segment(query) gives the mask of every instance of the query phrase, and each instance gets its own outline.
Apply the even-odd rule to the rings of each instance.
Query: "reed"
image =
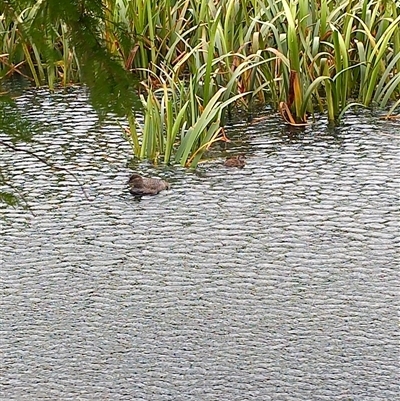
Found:
[[[195,165],[202,153],[215,141],[221,139],[226,110],[236,104],[249,109],[255,104],[271,103],[290,125],[306,124],[310,114],[326,112],[331,122],[338,121],[345,110],[353,104],[388,106],[393,113],[399,103],[400,87],[400,15],[395,0],[348,1],[328,0],[310,2],[303,0],[258,1],[230,0],[161,0],[157,2],[121,0],[85,1],[85,8],[78,9],[62,0],[50,0],[46,3],[10,0],[0,19],[0,71],[3,77],[17,73],[27,75],[37,87],[46,83],[52,89],[59,83],[65,86],[72,82],[85,82],[91,87],[95,106],[104,107],[97,99],[105,97],[109,106],[105,110],[117,110],[128,117],[132,147],[136,157]],[[141,80],[140,89],[144,120],[135,117],[131,75]],[[106,88],[112,95],[102,95],[102,88]]]
[[[130,128],[130,137],[136,157],[150,159],[157,163],[161,160],[165,163],[175,162],[185,166],[195,167],[204,152],[216,141],[222,138],[222,130],[221,121],[226,108],[247,94],[245,93],[224,99],[224,93],[228,90],[222,86],[211,98],[206,100],[199,94],[203,94],[202,76],[200,71],[196,79],[191,78],[188,82],[180,80],[172,70],[169,75],[163,71],[159,77],[161,87],[157,89],[148,89],[146,96],[141,95],[144,116],[143,123],[138,119],[133,119]]]

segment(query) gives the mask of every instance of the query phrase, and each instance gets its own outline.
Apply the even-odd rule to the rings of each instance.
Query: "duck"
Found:
[[[135,196],[155,195],[162,191],[170,188],[170,184],[166,181],[156,178],[147,178],[143,177],[138,174],[133,174],[129,179],[127,183],[129,186],[131,194]]]
[[[239,156],[235,156],[227,158],[224,163],[224,166],[229,167],[234,167],[243,168],[245,165],[246,164],[245,159],[246,159],[245,155],[237,155]]]

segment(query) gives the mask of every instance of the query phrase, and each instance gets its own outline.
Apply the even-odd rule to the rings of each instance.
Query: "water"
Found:
[[[68,171],[53,170],[23,152],[12,155],[2,148],[1,167],[25,195],[30,210],[1,208],[0,258],[1,274],[1,400],[286,400],[399,400],[399,196],[400,146],[399,121],[386,122],[366,113],[349,115],[342,126],[331,131],[323,121],[301,132],[289,132],[275,115],[251,124],[232,125],[228,131],[233,140],[224,150],[214,150],[195,173],[181,168],[132,163],[139,173],[169,180],[173,189],[135,202],[124,184],[133,170],[127,165],[132,154],[114,119],[100,123],[81,90],[75,88],[68,93],[27,92],[17,101],[26,114],[42,124],[43,132],[36,135],[36,143],[20,145]],[[247,153],[247,165],[243,170],[222,167],[225,154]]]

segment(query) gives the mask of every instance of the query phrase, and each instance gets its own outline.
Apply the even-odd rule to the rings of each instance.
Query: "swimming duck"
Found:
[[[137,174],[134,174],[129,178],[128,183],[130,190],[131,194],[135,196],[152,195],[156,195],[161,191],[170,188],[170,184],[163,180],[155,178],[144,178]]]
[[[226,167],[234,167],[243,168],[245,165],[246,164],[245,159],[246,159],[245,155],[237,155],[239,156],[235,156],[227,158],[224,164]]]

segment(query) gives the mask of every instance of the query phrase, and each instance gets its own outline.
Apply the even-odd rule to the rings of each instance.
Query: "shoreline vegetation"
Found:
[[[400,104],[400,7],[399,1],[281,0],[252,1],[236,0],[162,0],[155,2],[144,0],[77,0],[69,3],[64,0],[9,0],[3,2],[0,11],[0,84],[9,77],[19,75],[29,80],[34,87],[48,86],[50,90],[78,83],[88,85],[92,104],[101,113],[113,112],[126,117],[129,123],[128,137],[136,158],[195,167],[206,150],[216,141],[227,140],[223,129],[227,112],[238,108],[250,111],[267,103],[281,113],[283,123],[302,126],[313,120],[314,113],[326,113],[330,123],[335,124],[351,106],[376,107],[388,109],[388,115],[393,114]],[[134,118],[139,106],[144,119]]]

